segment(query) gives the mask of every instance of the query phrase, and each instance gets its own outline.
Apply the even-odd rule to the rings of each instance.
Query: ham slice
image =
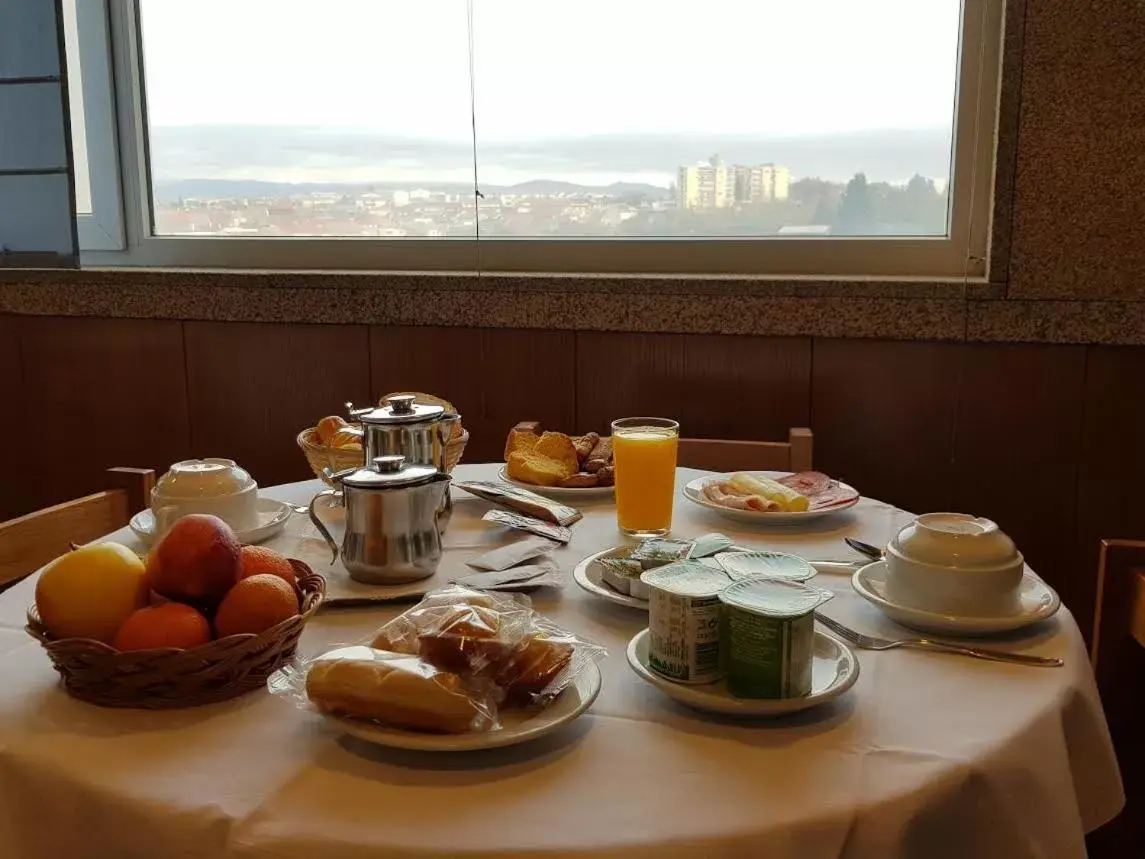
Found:
[[[809,498],[811,510],[820,510],[848,503],[858,497],[858,492],[849,487],[845,487],[825,474],[815,471],[806,471],[780,478],[778,482]]]

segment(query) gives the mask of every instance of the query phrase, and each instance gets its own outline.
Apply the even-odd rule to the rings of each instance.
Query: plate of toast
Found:
[[[586,499],[611,497],[614,493],[615,473],[611,438],[594,432],[577,435],[542,430],[539,421],[519,422],[508,434],[504,453],[505,463],[499,474],[501,480],[549,497],[563,499]]]

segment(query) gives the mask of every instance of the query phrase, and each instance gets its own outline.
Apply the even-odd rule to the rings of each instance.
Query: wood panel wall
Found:
[[[644,412],[678,416],[686,433],[697,437],[782,438],[790,425],[810,425],[816,433],[816,464],[876,496],[915,511],[954,509],[993,517],[1017,539],[1032,566],[1057,587],[1087,633],[1091,623],[1097,542],[1105,536],[1145,537],[1145,396],[1145,349],[1124,348],[407,327],[261,324],[0,316],[0,475],[0,516],[6,517],[101,488],[102,469],[115,464],[165,468],[175,459],[226,454],[245,464],[263,485],[310,476],[293,437],[324,414],[340,412],[344,401],[367,402],[395,389],[427,390],[453,399],[471,432],[468,461],[498,459],[506,430],[521,418],[574,430],[605,429],[610,418]]]

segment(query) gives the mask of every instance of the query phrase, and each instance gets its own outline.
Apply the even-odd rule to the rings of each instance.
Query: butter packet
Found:
[[[545,554],[561,545],[546,537],[531,537],[490,551],[466,561],[467,565],[479,570],[492,571],[499,571],[508,569]]]
[[[567,527],[539,520],[519,513],[502,510],[490,510],[482,517],[484,521],[494,522],[556,541],[562,544],[567,544],[571,539],[571,532]]]
[[[580,520],[583,516],[578,510],[539,495],[509,484],[490,481],[465,481],[453,483],[454,486],[485,500],[537,518],[563,526],[568,526]]]

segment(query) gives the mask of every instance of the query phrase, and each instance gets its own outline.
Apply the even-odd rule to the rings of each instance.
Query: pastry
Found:
[[[490,726],[483,708],[467,694],[461,678],[454,674],[440,670],[412,656],[390,653],[363,646],[353,646],[332,651],[316,659],[306,675],[306,695],[320,710],[335,715],[374,720],[401,728],[438,733],[461,733]]]

